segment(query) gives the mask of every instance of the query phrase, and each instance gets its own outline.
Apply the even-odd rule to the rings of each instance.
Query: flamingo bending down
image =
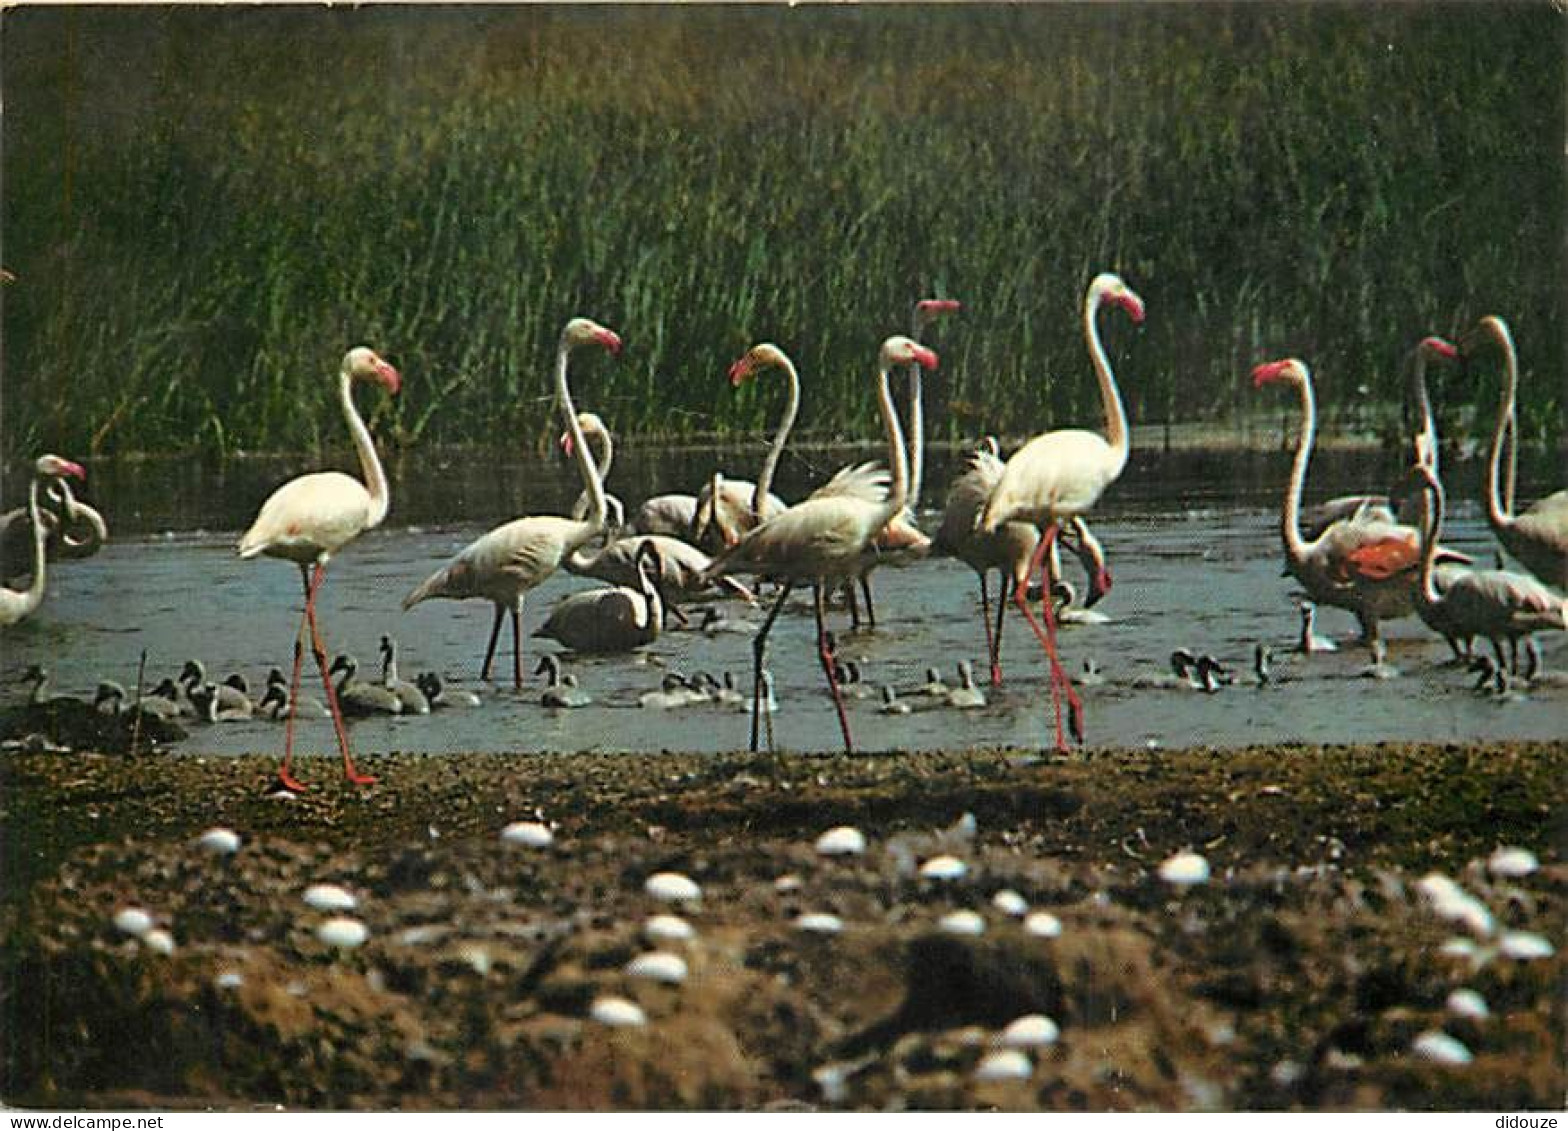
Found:
[[[107,524],[98,510],[78,500],[64,478],[51,478],[44,484],[39,516],[46,528],[46,559],[52,561],[85,559],[97,553],[108,538]],[[22,506],[0,515],[0,577],[9,578],[30,574],[32,561],[32,522],[29,507]]]
[[[622,340],[613,332],[588,319],[575,317],[565,326],[559,343],[555,372],[556,401],[575,446],[573,451],[590,498],[590,514],[582,520],[549,515],[519,518],[494,529],[458,552],[448,563],[411,591],[402,603],[405,611],[427,599],[487,599],[494,604],[494,617],[480,677],[488,680],[503,617],[510,612],[513,643],[514,690],[523,689],[520,622],[524,595],[554,574],[569,554],[591,542],[605,526],[607,501],[580,431],[567,380],[568,359],[573,350],[593,343],[618,356]]]
[[[763,687],[763,665],[767,636],[795,584],[808,583],[813,586],[818,655],[834,699],[847,751],[852,750],[852,740],[834,672],[834,661],[825,626],[824,587],[856,576],[863,552],[888,521],[905,507],[908,490],[908,468],[901,430],[889,387],[889,369],[912,362],[933,370],[939,362],[934,352],[907,337],[893,336],[882,343],[877,371],[877,390],[892,466],[891,490],[878,499],[876,493],[865,490],[818,493],[757,526],[714,560],[709,575],[747,571],[781,579],[782,589],[753,643],[754,660],[751,750],[757,751]],[[745,357],[732,368],[732,377],[746,361]]]
[[[1491,641],[1500,668],[1505,666],[1502,644],[1505,639],[1516,653],[1518,640],[1536,632],[1568,629],[1568,601],[1531,575],[1505,570],[1473,569],[1453,577],[1445,590],[1439,592],[1432,577],[1444,513],[1444,490],[1432,466],[1418,463],[1412,470],[1424,494],[1420,544],[1421,558],[1414,599],[1421,605],[1441,607],[1441,619],[1466,636],[1484,636]]]
[[[1502,351],[1504,362],[1503,387],[1498,419],[1491,447],[1486,482],[1486,516],[1493,533],[1506,550],[1539,579],[1561,591],[1568,591],[1568,488],[1543,497],[1522,513],[1513,513],[1518,440],[1516,409],[1518,363],[1511,333],[1503,318],[1487,315],[1465,339],[1477,336],[1490,340]],[[1502,495],[1499,491],[1499,470],[1505,432],[1512,432],[1507,483]]]
[[[1295,385],[1302,403],[1303,420],[1281,513],[1281,533],[1287,569],[1314,602],[1346,608],[1356,616],[1369,649],[1379,638],[1379,620],[1409,616],[1414,610],[1414,584],[1419,561],[1419,534],[1414,528],[1393,522],[1369,507],[1359,509],[1352,517],[1335,521],[1309,542],[1298,524],[1302,493],[1316,428],[1316,410],[1310,371],[1302,360],[1291,358],[1258,365],[1252,373],[1255,388],[1271,383]],[[1452,347],[1438,339],[1428,339],[1431,348],[1452,357]],[[1466,556],[1443,550],[1444,560],[1467,561]]]
[[[324,686],[348,781],[368,785],[376,779],[355,770],[329,670],[326,651],[314,607],[331,556],[363,532],[380,524],[390,509],[389,485],[369,432],[353,403],[352,384],[357,379],[380,382],[394,396],[400,389],[400,376],[395,369],[367,347],[358,347],[346,353],[338,377],[339,402],[360,461],[365,484],[337,471],[312,473],[292,479],[273,492],[236,548],[242,560],[264,555],[291,561],[299,565],[305,596],[303,619],[295,640],[293,675],[289,690],[290,710],[285,731],[285,751],[277,782],[282,788],[297,792],[305,787],[291,773],[294,710],[302,668],[304,636],[307,629]]]
[[[28,514],[32,529],[33,545],[31,582],[25,591],[0,587],[0,626],[14,625],[30,615],[41,605],[46,585],[46,543],[48,531],[40,512],[39,493],[45,481],[70,476],[85,480],[85,472],[80,465],[57,456],[45,454],[35,462],[34,475],[29,488]]]
[[[1104,272],[1090,283],[1083,306],[1083,330],[1100,389],[1106,422],[1106,435],[1075,429],[1056,430],[1033,437],[1008,460],[976,522],[980,533],[992,533],[1012,521],[1030,522],[1042,531],[1026,576],[1036,573],[1057,539],[1063,523],[1089,510],[1125,467],[1129,450],[1126,417],[1107,355],[1100,338],[1096,318],[1099,308],[1108,303],[1123,308],[1136,324],[1144,319],[1144,303],[1118,275]],[[1015,584],[1012,597],[1041,642],[1049,663],[1058,749],[1065,749],[1059,697],[1064,690],[1069,704],[1069,726],[1075,738],[1082,740],[1082,703],[1061,665],[1055,643],[1056,628],[1049,591],[1043,604],[1045,624],[1043,628],[1030,611],[1024,587]]]
[[[654,579],[661,570],[659,549],[651,543],[644,543],[635,555],[636,587],[613,586],[572,594],[558,602],[543,625],[533,635],[554,640],[574,652],[613,653],[630,651],[654,642],[662,632],[664,603]]]

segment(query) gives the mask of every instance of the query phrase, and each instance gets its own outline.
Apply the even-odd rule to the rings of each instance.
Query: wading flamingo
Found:
[[[295,562],[300,570],[305,598],[302,622],[296,637],[289,697],[291,706],[285,730],[285,751],[277,782],[282,788],[297,792],[305,787],[292,775],[293,707],[299,688],[306,629],[319,668],[348,780],[360,786],[376,780],[355,770],[328,665],[326,649],[314,607],[329,559],[352,539],[383,522],[390,504],[389,485],[368,429],[353,403],[352,388],[354,380],[376,381],[394,395],[400,390],[400,376],[395,369],[367,347],[358,347],[346,353],[338,377],[339,404],[356,448],[365,484],[336,470],[302,475],[280,486],[264,503],[256,519],[237,545],[237,553],[243,560],[263,555]]]
[[[1504,356],[1502,398],[1490,453],[1486,484],[1486,517],[1495,536],[1507,551],[1538,578],[1561,591],[1568,591],[1568,490],[1560,490],[1541,499],[1522,513],[1513,514],[1518,440],[1516,409],[1518,362],[1511,333],[1504,319],[1487,315],[1465,338],[1467,356],[1474,348],[1469,342],[1476,337],[1493,342]],[[1505,432],[1512,432],[1506,488],[1499,492],[1499,471]]]
[[[32,553],[31,581],[27,589],[21,591],[0,587],[0,626],[14,625],[33,613],[43,602],[46,580],[46,542],[49,531],[40,511],[39,493],[45,482],[71,476],[85,480],[85,472],[80,465],[57,456],[45,454],[35,462],[34,475],[29,488],[28,512],[33,542]]]
[[[1089,510],[1125,467],[1129,452],[1127,419],[1097,324],[1097,312],[1107,303],[1123,308],[1136,324],[1144,320],[1144,302],[1119,276],[1104,272],[1090,283],[1083,306],[1083,329],[1100,390],[1106,423],[1106,435],[1070,428],[1034,436],[1005,463],[1002,474],[977,519],[977,530],[986,535],[1013,521],[1031,522],[1042,531],[1026,576],[1037,572],[1056,541],[1063,523]],[[1082,704],[1061,664],[1055,644],[1056,628],[1047,584],[1043,627],[1029,610],[1025,588],[1015,584],[1012,597],[1043,646],[1049,663],[1057,745],[1065,750],[1060,699],[1064,691],[1069,705],[1069,727],[1077,741],[1083,737]]]
[[[664,600],[656,580],[661,568],[659,549],[650,542],[644,542],[634,556],[635,577],[633,586],[615,585],[572,594],[563,598],[555,605],[545,623],[534,632],[533,636],[554,640],[575,653],[617,653],[631,651],[655,642],[662,631],[664,619]]]
[[[592,541],[605,526],[606,504],[602,486],[581,433],[568,386],[568,360],[573,349],[595,344],[618,356],[622,340],[612,331],[585,317],[569,320],[560,338],[555,369],[555,394],[567,431],[572,434],[575,458],[590,498],[590,514],[583,520],[550,515],[519,518],[494,529],[458,552],[448,563],[411,591],[402,603],[405,611],[428,599],[486,599],[494,604],[494,617],[480,677],[488,680],[503,617],[511,615],[515,691],[523,688],[520,621],[525,594],[555,573],[568,555]]]
[[[834,670],[834,661],[825,624],[824,587],[854,577],[861,564],[861,555],[884,525],[906,505],[908,489],[908,467],[901,429],[889,387],[889,371],[895,366],[915,363],[932,370],[939,364],[935,353],[906,336],[892,336],[882,343],[877,371],[877,391],[892,467],[891,489],[877,498],[878,491],[841,489],[846,478],[858,478],[859,468],[834,476],[840,487],[830,494],[819,493],[756,526],[735,545],[718,556],[710,568],[710,576],[733,572],[755,573],[781,580],[781,591],[754,640],[753,705],[750,745],[754,753],[759,747],[759,718],[763,692],[763,666],[767,636],[795,584],[808,583],[813,587],[818,656],[833,696],[847,752],[852,750],[852,741]],[[757,352],[756,347],[732,369],[732,378]],[[775,347],[767,347],[782,358]]]

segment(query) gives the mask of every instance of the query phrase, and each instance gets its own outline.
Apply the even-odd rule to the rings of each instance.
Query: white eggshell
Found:
[[[815,850],[822,855],[860,855],[866,851],[866,838],[861,831],[851,826],[839,826],[828,830],[819,836],[815,843]]]
[[[694,881],[683,874],[675,872],[660,872],[649,877],[643,886],[646,894],[660,900],[675,902],[686,902],[699,900],[702,894],[700,886]]]
[[[1050,1046],[1060,1038],[1060,1028],[1054,1020],[1044,1014],[1029,1014],[1021,1016],[1009,1023],[1000,1036],[1000,1043],[1006,1047],[1021,1048]]]
[[[610,1027],[640,1027],[647,1023],[646,1014],[637,1004],[621,997],[605,996],[595,1000],[590,1009],[590,1015],[593,1020]]]
[[[303,897],[305,903],[314,910],[329,912],[339,912],[351,910],[357,907],[357,898],[339,885],[327,883],[317,883],[307,888]]]
[[[643,925],[643,932],[646,938],[656,943],[683,942],[693,939],[696,933],[693,927],[686,920],[674,915],[662,914],[649,917]]]
[[[920,876],[930,879],[955,880],[964,877],[967,873],[967,865],[961,860],[951,855],[943,854],[927,859],[919,869]]]
[[[553,831],[545,824],[534,821],[517,821],[509,824],[502,830],[501,839],[506,842],[536,848],[548,847],[554,842]]]
[[[368,938],[368,928],[360,921],[346,917],[333,917],[322,922],[316,929],[316,937],[326,945],[344,949],[351,949],[362,945]]]
[[[154,952],[165,956],[174,954],[175,942],[170,932],[161,928],[154,928],[141,936],[142,944]]]
[[[655,951],[642,954],[633,959],[625,966],[624,971],[628,976],[647,979],[670,984],[680,984],[686,980],[688,973],[688,966],[683,957],[669,952]]]
[[[1446,1033],[1439,1030],[1428,1030],[1417,1036],[1411,1046],[1411,1052],[1416,1056],[1438,1063],[1448,1065],[1467,1065],[1474,1059],[1471,1051],[1460,1041]]]
[[[1035,911],[1026,916],[1023,924],[1025,931],[1029,934],[1037,937],[1052,938],[1058,937],[1062,934],[1063,926],[1057,917],[1047,912]]]
[[[1210,867],[1208,861],[1200,854],[1189,852],[1182,852],[1168,858],[1160,864],[1158,872],[1161,879],[1174,886],[1193,886],[1206,883],[1210,877]]]
[[[841,932],[844,927],[843,920],[838,916],[830,913],[818,912],[800,914],[793,923],[796,929],[810,933],[829,934],[835,934]]]
[[[115,927],[122,932],[139,938],[145,936],[153,927],[153,920],[147,912],[138,908],[124,908],[114,914],[112,922]]]
[[[1027,1055],[1019,1049],[1008,1048],[990,1052],[980,1061],[975,1070],[975,1079],[981,1081],[1004,1081],[1029,1079],[1033,1073],[1033,1064]]]
[[[196,843],[199,848],[215,855],[228,855],[237,852],[241,843],[240,837],[233,830],[222,827],[214,827],[201,834]]]
[[[1464,988],[1456,990],[1449,994],[1445,1004],[1448,1011],[1458,1016],[1478,1020],[1490,1016],[1490,1010],[1483,996],[1473,989]]]
[[[951,934],[969,936],[979,936],[985,932],[985,920],[975,911],[964,909],[951,912],[941,918],[938,923],[939,929]]]
[[[1495,875],[1510,878],[1521,878],[1531,874],[1539,869],[1539,862],[1534,853],[1526,849],[1514,847],[1498,847],[1487,860],[1487,869]]]
[[[1028,913],[1029,905],[1020,894],[1011,889],[1002,889],[993,896],[992,905],[1005,914],[1015,917],[1023,917]]]
[[[1530,932],[1518,931],[1504,932],[1498,942],[1499,952],[1506,957],[1518,960],[1528,960],[1550,958],[1555,954],[1555,947],[1544,936]]]

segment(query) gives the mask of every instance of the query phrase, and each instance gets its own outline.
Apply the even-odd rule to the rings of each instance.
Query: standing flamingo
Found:
[[[374,777],[356,771],[327,664],[327,655],[314,608],[330,557],[363,532],[381,524],[390,506],[389,485],[368,429],[353,403],[352,385],[355,380],[377,381],[395,396],[401,388],[397,370],[367,347],[358,347],[346,353],[337,379],[340,405],[358,455],[365,484],[337,471],[311,473],[292,479],[273,492],[236,548],[242,560],[264,555],[291,561],[299,565],[305,596],[303,619],[295,640],[293,674],[289,691],[290,709],[285,732],[285,750],[277,781],[282,788],[297,792],[305,788],[291,772],[294,710],[302,668],[304,636],[307,628],[331,712],[347,779],[357,785],[374,783]]]
[[[584,317],[569,320],[560,337],[555,370],[556,401],[572,439],[578,467],[590,497],[590,514],[582,520],[549,515],[519,518],[494,529],[458,552],[448,563],[411,591],[402,603],[405,611],[430,598],[464,599],[481,598],[494,603],[494,617],[480,677],[488,680],[503,617],[510,612],[513,643],[514,690],[523,687],[520,619],[525,594],[554,574],[568,555],[592,541],[605,526],[606,504],[603,489],[581,432],[567,381],[568,358],[574,349],[595,343],[618,356],[622,340],[612,331]]]
[[[1055,430],[1033,437],[1009,459],[976,522],[981,533],[992,533],[1011,521],[1031,522],[1042,531],[1026,576],[1036,573],[1056,542],[1063,522],[1088,511],[1124,468],[1129,454],[1127,419],[1097,324],[1098,310],[1107,303],[1123,308],[1136,324],[1144,320],[1144,302],[1118,275],[1103,272],[1090,283],[1083,306],[1083,330],[1100,389],[1106,422],[1106,436],[1080,429]],[[1082,741],[1082,703],[1060,663],[1055,644],[1055,622],[1047,583],[1043,628],[1029,610],[1025,587],[1015,584],[1012,598],[1040,640],[1049,664],[1058,749],[1065,749],[1059,697],[1064,689],[1069,703],[1069,725],[1075,738]]]
[[[788,437],[797,417],[802,396],[798,372],[793,363],[780,348],[770,343],[763,343],[755,346],[733,364],[728,373],[732,388],[738,388],[766,367],[783,370],[787,380],[786,405],[755,483],[727,478],[716,472],[699,495],[689,539],[701,548],[716,553],[731,545],[760,522],[783,512],[785,503],[771,492],[771,486]]]
[[[1414,586],[1419,560],[1419,533],[1414,528],[1391,521],[1376,508],[1362,507],[1349,517],[1334,521],[1310,541],[1302,533],[1299,520],[1302,493],[1316,429],[1316,410],[1310,371],[1302,360],[1291,358],[1258,365],[1252,373],[1255,388],[1274,382],[1295,385],[1301,400],[1303,419],[1281,513],[1281,534],[1288,571],[1316,603],[1334,605],[1352,611],[1360,624],[1364,641],[1370,649],[1379,641],[1379,620],[1408,616],[1414,611]],[[1466,561],[1465,556],[1442,550],[1444,560]]]
[[[57,456],[47,454],[38,458],[29,490],[28,512],[33,542],[31,581],[27,589],[21,591],[0,587],[0,626],[14,625],[33,613],[42,604],[46,581],[46,544],[49,530],[40,512],[39,493],[44,482],[70,476],[85,480],[85,472],[80,465]]]
[[[750,748],[758,750],[766,638],[795,584],[808,583],[813,587],[818,653],[837,711],[847,752],[852,750],[852,739],[834,671],[834,661],[825,624],[824,587],[853,577],[861,565],[861,554],[887,522],[904,508],[908,491],[908,466],[898,417],[889,388],[889,370],[895,366],[914,363],[933,370],[939,362],[934,352],[904,336],[886,338],[879,353],[877,391],[892,467],[891,490],[881,493],[867,489],[842,490],[843,481],[862,478],[856,468],[833,477],[840,487],[829,494],[818,493],[757,526],[715,560],[708,573],[713,576],[733,572],[750,572],[781,579],[782,589],[754,641],[753,704]]]
[[[1502,546],[1540,580],[1568,592],[1568,490],[1560,490],[1541,499],[1522,513],[1514,514],[1514,484],[1518,442],[1516,411],[1518,360],[1507,322],[1497,316],[1486,316],[1466,338],[1488,338],[1502,351],[1504,362],[1503,388],[1498,420],[1491,447],[1486,484],[1486,505],[1488,522]],[[1499,493],[1499,469],[1505,432],[1512,431],[1507,485],[1503,493]]]

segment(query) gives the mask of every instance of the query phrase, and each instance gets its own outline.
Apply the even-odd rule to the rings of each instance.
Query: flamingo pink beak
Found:
[[[558,443],[560,448],[566,457],[570,458],[573,454],[575,446],[573,441],[572,434],[568,431],[561,434]]]
[[[733,363],[728,372],[729,379],[732,387],[738,387],[753,375],[754,369],[749,354],[742,357]]]
[[[623,346],[622,339],[615,333],[607,329],[602,329],[594,334],[594,338],[613,356],[619,356]]]
[[[1086,609],[1091,607],[1104,597],[1112,587],[1112,578],[1110,572],[1107,568],[1102,568],[1094,574],[1084,604]]]
[[[1129,293],[1116,295],[1116,303],[1125,309],[1135,324],[1141,324],[1145,316],[1145,308],[1141,299],[1135,295]]]
[[[85,482],[86,474],[82,466],[72,461],[62,459],[58,461],[57,474],[71,476]]]
[[[927,371],[937,371],[939,363],[938,355],[932,350],[920,348],[913,352],[914,361]]]
[[[1448,360],[1456,360],[1459,356],[1457,348],[1445,339],[1435,336],[1428,336],[1422,340],[1418,348]]]
[[[1255,388],[1261,388],[1264,384],[1280,379],[1284,371],[1290,363],[1287,359],[1258,365],[1252,372],[1252,380]]]
[[[388,389],[391,394],[396,395],[400,392],[401,380],[399,373],[393,366],[378,357],[373,364],[380,382]]]
[[[931,299],[929,300],[921,300],[917,305],[918,312],[924,316],[932,316],[940,314],[955,312],[961,309],[961,303],[956,300]]]

